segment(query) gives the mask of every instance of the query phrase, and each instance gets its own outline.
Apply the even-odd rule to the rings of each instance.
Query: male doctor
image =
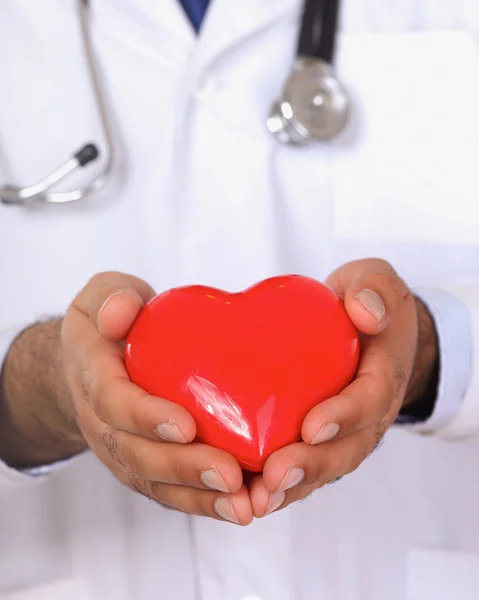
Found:
[[[74,205],[0,206],[0,350],[3,364],[0,415],[0,598],[12,600],[66,599],[91,600],[470,600],[479,598],[479,473],[476,450],[479,431],[479,212],[476,162],[479,155],[479,5],[469,0],[343,1],[337,70],[352,96],[352,123],[339,139],[303,148],[282,145],[266,130],[265,121],[293,62],[302,5],[301,0],[211,0],[210,5],[176,0],[91,0],[89,28],[113,127],[114,161],[110,179],[102,191]],[[150,397],[128,380],[122,360],[122,341],[142,305],[158,292],[177,285],[199,283],[236,291],[267,277],[286,272],[301,273],[329,283],[345,300],[348,313],[363,335],[362,361],[355,380],[344,392],[313,409],[304,422],[301,441],[270,456],[263,473],[246,484],[235,458],[209,446],[192,444],[196,427],[188,412],[164,399]],[[75,148],[91,138],[105,150],[80,34],[75,0],[3,0],[0,24],[0,182],[38,181]],[[67,181],[65,190],[81,186],[95,177],[102,163]],[[380,449],[370,455],[393,423]]]

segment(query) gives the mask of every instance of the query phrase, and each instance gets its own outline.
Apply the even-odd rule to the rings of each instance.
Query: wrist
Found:
[[[63,378],[61,342],[60,337],[61,319],[36,324],[23,331],[12,344],[4,362],[0,384],[0,457],[13,467],[22,468],[45,464],[69,457],[85,449],[86,444],[76,425],[70,394]]]
[[[86,444],[76,419],[76,411],[73,400],[72,395],[66,380],[64,364],[64,357],[62,343],[62,335],[63,319],[58,319],[50,323],[52,328],[51,333],[52,338],[51,355],[53,367],[51,377],[55,382],[53,393],[51,399],[58,412],[57,426],[63,433],[65,437],[75,443],[81,443]]]
[[[433,317],[424,303],[419,299],[415,297],[418,332],[414,364],[411,376],[408,385],[403,403],[403,408],[410,408],[414,403],[426,399],[432,411],[437,386],[439,366],[439,348],[438,337]]]

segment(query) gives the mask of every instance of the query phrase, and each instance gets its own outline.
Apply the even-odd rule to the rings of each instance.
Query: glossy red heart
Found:
[[[323,400],[340,392],[354,376],[359,356],[359,342],[357,332],[346,313],[342,301],[327,287],[314,280],[301,276],[291,275],[268,279],[240,293],[231,294],[223,291],[201,286],[182,287],[160,294],[142,309],[128,336],[125,354],[126,366],[131,380],[151,394],[173,401],[185,407],[196,420],[198,440],[228,451],[237,458],[244,469],[259,472],[270,453],[299,439],[303,420],[311,408]]]

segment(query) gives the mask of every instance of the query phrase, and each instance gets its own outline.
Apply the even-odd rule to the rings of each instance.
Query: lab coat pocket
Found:
[[[403,241],[457,243],[474,243],[479,241],[479,58],[473,35],[466,32],[420,33],[385,35],[353,35],[345,36],[339,68],[352,91],[355,120],[349,134],[336,144],[333,172],[334,186],[334,233],[337,238],[376,242]]]
[[[56,580],[26,589],[16,591],[5,594],[0,593],[0,600],[91,600],[87,592],[85,581],[79,578],[65,578],[67,579]]]
[[[453,551],[415,548],[410,551],[408,559],[407,586],[407,593],[406,600],[477,600],[479,596],[479,555]]]

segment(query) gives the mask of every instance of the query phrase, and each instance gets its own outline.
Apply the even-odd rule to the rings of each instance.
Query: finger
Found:
[[[327,399],[316,406],[307,414],[302,427],[302,440],[309,444],[323,443],[332,439],[340,439],[354,432],[386,421],[393,405],[399,410],[410,373],[410,361],[406,363],[406,358],[401,356],[397,357],[391,354],[397,350],[390,348],[387,339],[381,346],[375,341],[364,348],[356,379],[337,396]]]
[[[154,290],[145,282],[133,276],[115,272],[108,272],[95,275],[75,299],[73,307],[91,320],[104,337],[113,341],[124,340],[142,306],[156,295]]]
[[[206,516],[229,521],[242,525],[248,525],[252,520],[253,516],[248,491],[244,485],[238,491],[228,496],[214,491],[200,490],[185,486],[155,482],[142,478],[130,471],[111,456],[111,452],[98,438],[98,432],[101,428],[92,410],[83,410],[82,420],[88,425],[85,430],[87,442],[98,457],[109,469],[118,480],[132,489],[162,504],[187,513]]]
[[[81,381],[76,384],[83,397],[93,409],[99,420],[117,429],[152,439],[161,439],[165,441],[181,443],[191,442],[196,436],[196,426],[192,417],[185,408],[173,402],[150,395],[130,381],[126,372],[120,350],[112,351],[108,342],[102,339],[96,344],[95,359],[84,363],[84,367],[81,372]]]
[[[161,504],[191,515],[205,516],[243,526],[249,525],[253,519],[251,504],[247,488],[243,486],[237,493],[225,496],[212,491],[196,490],[190,488],[159,483],[149,482],[137,477],[129,477],[129,484],[131,488]]]
[[[139,477],[150,481],[190,487],[220,491],[226,493],[238,492],[243,484],[241,469],[237,461],[229,454],[221,450],[199,443],[185,445],[156,442],[144,439],[134,435],[116,430],[108,426],[102,426],[99,434],[101,442],[108,452],[111,459],[117,462]]]
[[[154,439],[159,435],[162,440],[184,443],[191,441],[196,437],[196,426],[193,419],[186,409],[174,403],[150,395],[130,381],[124,365],[122,350],[119,345],[109,341],[100,335],[87,316],[78,312],[66,316],[63,329],[66,375],[68,384],[75,394],[75,402],[86,401],[94,410],[99,420],[117,429]]]
[[[250,497],[253,513],[255,518],[261,518],[268,515],[277,510],[285,503],[286,497],[286,492],[282,491],[270,492],[265,486],[262,475],[257,475],[251,482],[249,487]]]
[[[319,486],[338,477],[351,473],[366,459],[383,438],[385,431],[384,426],[380,425],[354,433],[341,440],[333,440],[324,444],[313,446],[302,443],[296,443],[281,449],[270,456],[265,464],[263,475],[265,485],[269,492],[284,491],[303,485],[315,485]]]
[[[417,334],[416,305],[412,297],[404,300],[403,309],[397,309],[388,327],[376,335],[363,339],[361,357],[354,381],[337,396],[321,403],[311,410],[304,420],[302,431],[302,439],[309,444],[315,444],[343,437],[351,433],[374,425],[379,426],[385,423],[388,427],[400,408],[411,373],[416,352]]]
[[[346,311],[355,325],[361,333],[368,335],[374,335],[384,330],[388,325],[401,311],[405,302],[412,302],[411,294],[407,286],[399,277],[391,265],[381,259],[366,259],[348,263],[333,272],[325,282],[340,295],[344,298]]]
[[[305,485],[286,491],[279,491],[270,493],[266,487],[262,476],[257,476],[252,482],[250,486],[250,497],[254,518],[262,518],[278,510],[281,510],[293,502],[304,499],[318,488],[314,485]]]

